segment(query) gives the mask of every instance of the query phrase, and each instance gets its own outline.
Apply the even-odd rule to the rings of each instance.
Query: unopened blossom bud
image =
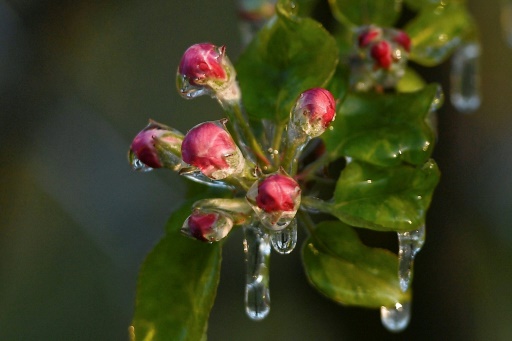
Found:
[[[358,36],[358,41],[359,47],[363,48],[367,46],[371,43],[380,40],[382,36],[382,29],[378,27],[374,26],[369,26],[364,29],[361,32]]]
[[[403,47],[406,52],[410,52],[411,44],[411,40],[407,33],[406,33],[402,31],[397,31],[394,37],[393,36],[393,41],[397,42],[397,43]]]
[[[229,133],[224,126],[225,120],[212,122],[204,122],[192,128],[186,135],[183,141],[181,150],[183,161],[198,168],[203,174],[212,179],[219,180],[226,178],[231,175],[240,173],[244,170],[245,161],[244,157]]]
[[[185,235],[198,240],[208,242],[215,242],[220,240],[227,236],[233,226],[233,221],[230,216],[222,212],[210,211],[203,211],[197,208],[185,221],[181,231]]]
[[[188,98],[192,98],[207,94],[214,96],[217,93],[230,88],[236,77],[235,69],[226,55],[224,46],[218,47],[210,43],[200,43],[192,46],[187,49],[184,54],[179,65],[177,73],[177,87],[183,97]]]
[[[314,88],[305,91],[300,95],[291,113],[290,123],[297,129],[304,132],[311,137],[316,137],[322,134],[329,126],[334,119],[336,114],[335,105],[335,101],[332,95],[328,90],[321,88]]]
[[[246,198],[260,219],[264,226],[273,230],[281,230],[290,224],[291,220],[295,217],[297,211],[300,205],[301,193],[301,189],[296,181],[281,170],[262,179],[254,183],[247,193]]]
[[[370,53],[377,66],[386,69],[390,68],[393,61],[393,57],[392,53],[391,46],[388,41],[380,41],[371,47]]]
[[[183,135],[178,131],[174,129],[158,123],[154,121],[150,121],[149,125],[136,135],[130,147],[129,154],[129,160],[134,170],[147,171],[157,168],[170,168],[176,170],[180,168],[181,164],[181,146],[183,139]]]

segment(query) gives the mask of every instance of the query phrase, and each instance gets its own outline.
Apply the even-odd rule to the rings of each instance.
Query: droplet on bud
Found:
[[[203,174],[212,179],[217,180],[224,179],[231,175],[239,173],[243,171],[245,163],[244,157],[229,133],[226,129],[223,121],[217,121],[213,122],[204,122],[192,128],[186,135],[183,141],[181,150],[183,161],[198,168]]]
[[[227,235],[231,230],[233,226],[233,219],[225,213],[221,212],[203,210],[199,209],[195,209],[194,211],[185,221],[181,231],[185,235],[198,240],[208,242],[215,242],[220,240],[227,236]]]
[[[300,204],[300,198],[301,189],[295,180],[289,176],[282,170],[281,170],[255,182],[247,192],[246,198],[258,216],[263,225],[271,230],[278,231],[287,227],[295,216]]]
[[[289,225],[285,228],[281,230],[272,232],[270,236],[273,249],[277,252],[281,254],[287,254],[291,253],[294,249],[296,245],[297,241],[297,225],[296,218],[294,218]]]

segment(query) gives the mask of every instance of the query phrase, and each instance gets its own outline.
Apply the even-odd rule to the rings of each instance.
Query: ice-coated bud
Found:
[[[186,220],[180,231],[187,236],[201,241],[210,242],[215,242],[220,240],[227,236],[233,226],[233,221],[230,216],[222,212],[208,211],[203,211],[199,209],[195,209],[191,215]]]
[[[211,95],[229,88],[236,78],[236,73],[234,67],[225,53],[225,46],[218,47],[210,43],[202,43],[193,45],[186,50],[179,65],[177,73],[177,87],[183,97],[188,98],[192,98],[207,94]]]
[[[380,41],[373,45],[370,51],[371,56],[374,60],[377,66],[386,69],[390,68],[393,61],[392,51],[390,44],[386,41]]]
[[[225,127],[225,119],[220,121],[215,121],[205,122],[195,126],[186,134],[181,147],[183,161],[198,168],[203,174],[212,179],[219,180],[226,178],[231,175],[242,172],[245,164],[245,160],[240,150]]]
[[[322,134],[329,126],[334,119],[336,113],[334,96],[327,90],[322,88],[314,88],[304,91],[298,98],[294,107],[291,112],[290,122],[296,127],[294,128],[301,130],[311,137],[316,137]]]
[[[246,198],[258,216],[263,225],[270,229],[277,231],[286,228],[295,216],[300,204],[301,195],[301,190],[297,182],[281,170],[279,172],[269,175],[253,184],[247,193]]]
[[[183,134],[176,130],[151,120],[148,126],[138,133],[131,144],[128,157],[133,169],[140,171],[148,171],[157,168],[170,168],[176,170],[180,168],[181,164],[181,146],[183,139]]]

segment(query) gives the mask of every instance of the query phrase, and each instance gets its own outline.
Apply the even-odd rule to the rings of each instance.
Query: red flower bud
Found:
[[[322,134],[328,127],[335,117],[336,112],[335,107],[335,101],[331,93],[327,90],[320,88],[314,88],[305,91],[300,95],[291,113],[291,122],[302,130],[308,135],[312,137],[316,137]]]
[[[397,32],[393,40],[402,46],[406,52],[410,52],[411,44],[411,40],[409,36],[405,32],[401,31],[397,31]]]
[[[373,26],[369,26],[359,34],[358,39],[358,43],[359,47],[363,48],[367,46],[371,43],[381,39],[382,33],[382,29],[378,27]]]
[[[386,69],[390,68],[393,61],[392,50],[389,42],[382,40],[372,46],[370,53],[372,58],[373,58],[378,66]]]
[[[219,47],[209,43],[202,43],[191,46],[187,49],[184,54],[179,65],[177,75],[177,85],[182,95],[187,98],[191,98],[206,94],[212,95],[216,92],[227,88],[235,78],[236,73],[231,63],[225,54],[225,46]]]
[[[136,135],[131,145],[129,153],[129,159],[134,169],[145,171],[160,167],[175,168],[182,164],[181,163],[180,153],[183,136],[181,133],[171,128],[153,121],[151,121],[149,125]]]
[[[256,182],[249,190],[246,197],[248,201],[252,206],[254,210],[258,215],[261,221],[265,226],[274,230],[280,230],[288,226],[291,221],[294,217],[300,205],[300,197],[301,189],[295,180],[281,171],[280,172],[272,174],[261,180]]]
[[[183,234],[201,241],[210,242],[215,242],[220,240],[227,236],[233,226],[233,221],[228,215],[220,212],[210,212],[206,211],[204,212],[197,208],[186,220],[181,230]]]
[[[198,168],[204,175],[215,180],[223,179],[233,174],[240,173],[243,169],[245,162],[243,155],[224,126],[222,122],[207,122],[199,124],[190,130],[186,135],[183,141],[181,150],[183,161]]]

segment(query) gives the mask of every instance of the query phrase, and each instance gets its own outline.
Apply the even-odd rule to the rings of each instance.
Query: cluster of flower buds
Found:
[[[374,86],[379,86],[385,88],[393,87],[404,74],[409,52],[411,48],[411,41],[409,37],[405,32],[392,28],[383,28],[372,25],[358,28],[356,36],[356,43],[358,54],[353,69],[355,76],[352,82],[357,90],[366,90]]]
[[[266,233],[275,236],[276,246],[296,238],[296,223],[294,219],[301,203],[301,188],[291,175],[295,174],[298,154],[309,140],[322,134],[335,118],[335,100],[330,92],[321,88],[314,88],[305,91],[299,95],[291,111],[287,132],[281,147],[284,152],[269,166],[264,161],[255,164],[240,148],[246,135],[252,132],[242,116],[232,116],[243,128],[231,135],[231,126],[226,127],[227,119],[203,122],[190,129],[185,135],[171,128],[153,121],[134,138],[130,150],[130,161],[135,169],[146,170],[157,168],[170,168],[189,178],[211,185],[223,184],[234,190],[236,199],[210,199],[197,202],[182,228],[184,234],[199,240],[209,242],[219,241],[227,235],[233,226],[257,223],[266,229]],[[226,93],[227,89],[238,89],[235,70],[225,54],[225,48],[206,43],[194,45],[186,50],[178,68],[177,81],[179,90],[184,97],[193,98],[206,93],[220,101],[226,111],[232,114],[235,110],[230,111],[231,106],[241,106],[240,95],[226,99],[226,94],[232,94],[240,90]],[[261,147],[253,136],[248,136],[253,142],[252,147]],[[273,169],[270,174],[262,174],[262,169]]]

